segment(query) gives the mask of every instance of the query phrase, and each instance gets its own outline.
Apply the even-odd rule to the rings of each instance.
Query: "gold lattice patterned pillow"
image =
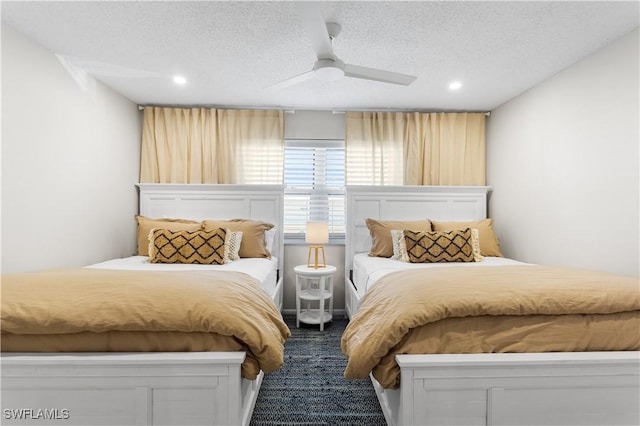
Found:
[[[416,232],[407,230],[403,231],[409,262],[414,263],[460,262],[475,262],[474,258],[471,229],[467,228],[463,230],[457,230],[445,232],[440,231],[420,232]]]
[[[151,263],[178,263],[201,264],[221,264],[225,263],[225,249],[226,229],[220,228],[206,232],[201,230],[193,231],[173,231],[166,229],[151,229],[149,236],[149,251]]]

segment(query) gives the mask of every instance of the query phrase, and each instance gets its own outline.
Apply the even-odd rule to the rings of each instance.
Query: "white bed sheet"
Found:
[[[353,263],[353,281],[359,296],[361,297],[382,277],[390,273],[403,270],[440,267],[475,267],[496,266],[515,265],[519,264],[524,265],[525,263],[511,259],[502,257],[484,257],[482,262],[463,262],[441,263],[411,263],[403,262],[389,258],[376,257],[372,257],[365,253],[359,253],[354,256]]]
[[[269,296],[273,296],[277,282],[277,274],[278,260],[275,256],[270,259],[260,258],[242,258],[236,261],[221,265],[181,264],[150,263],[148,256],[132,256],[124,258],[114,259],[103,262],[87,266],[88,268],[122,270],[168,271],[177,271],[198,270],[198,271],[209,270],[243,272],[255,278],[261,283],[261,287]]]

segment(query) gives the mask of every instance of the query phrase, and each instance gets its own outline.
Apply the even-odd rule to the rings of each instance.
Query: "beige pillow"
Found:
[[[416,232],[408,230],[403,231],[409,262],[414,263],[466,262],[474,262],[472,242],[472,233],[470,227],[463,230]]]
[[[414,221],[386,221],[367,218],[366,223],[370,233],[372,241],[372,245],[369,256],[382,257],[393,257],[393,244],[391,234],[391,230],[402,230],[429,231],[433,230],[432,229],[430,220]]]
[[[151,229],[149,236],[149,254],[151,263],[174,263],[197,264],[225,264],[225,252],[226,230],[220,228],[209,232],[201,230],[193,231],[180,230],[178,231],[173,231],[165,229]]]
[[[148,238],[151,230],[155,228],[158,229],[168,229],[174,231],[182,230],[193,231],[201,229],[201,223],[196,221],[183,219],[161,218],[156,219],[150,218],[144,216],[138,215],[136,219],[138,226],[137,236],[138,248],[138,255],[145,256],[149,256],[149,242]]]
[[[240,258],[271,258],[271,254],[266,246],[265,233],[268,230],[274,228],[273,224],[245,219],[233,219],[229,220],[207,220],[203,221],[203,230],[208,231],[218,228],[227,228],[231,231],[243,232],[239,253]]]
[[[448,231],[468,228],[477,229],[479,234],[481,256],[487,256],[502,257],[498,240],[494,232],[492,219],[489,218],[478,221],[456,222],[442,222],[432,221],[434,231]]]

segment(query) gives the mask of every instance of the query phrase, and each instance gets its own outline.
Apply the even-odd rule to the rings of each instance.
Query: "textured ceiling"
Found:
[[[83,67],[108,86],[139,104],[275,107],[307,109],[389,109],[482,111],[494,108],[631,31],[639,25],[639,2],[539,2],[479,2],[442,2],[344,1],[319,3],[326,22],[338,22],[344,30],[333,43],[335,53],[347,63],[415,75],[419,78],[408,87],[350,78],[329,82],[312,79],[284,89],[264,89],[269,85],[311,69],[316,58],[299,17],[296,2],[254,2],[232,1],[194,2],[18,2],[2,1],[2,20],[17,30],[73,64]],[[179,73],[188,79],[186,86],[176,87],[170,78]],[[452,80],[461,80],[465,86],[454,93],[446,88]]]

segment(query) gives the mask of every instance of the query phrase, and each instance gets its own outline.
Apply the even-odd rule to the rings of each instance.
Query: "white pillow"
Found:
[[[242,231],[231,231],[227,227],[226,232],[226,236],[224,246],[224,255],[223,260],[225,264],[230,262],[235,261],[240,259],[239,254],[240,247],[242,239],[243,233]]]
[[[277,228],[273,227],[265,232],[265,237],[266,247],[269,252],[273,255],[273,251],[275,240],[275,239]]]

